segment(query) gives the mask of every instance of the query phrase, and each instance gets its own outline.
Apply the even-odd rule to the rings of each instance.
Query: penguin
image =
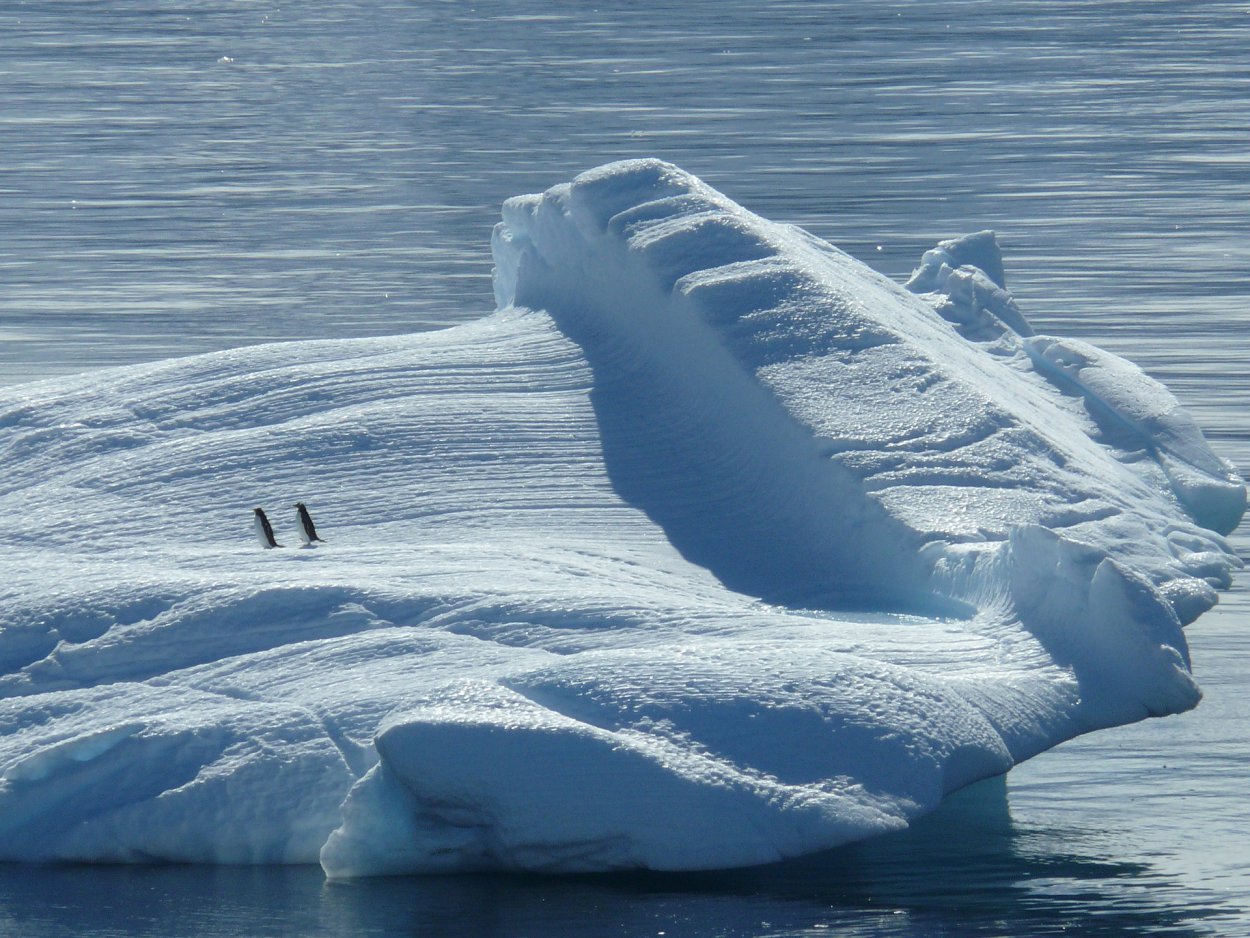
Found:
[[[258,539],[263,547],[267,549],[284,546],[276,541],[270,522],[262,508],[258,507],[254,509],[254,529]]]
[[[320,538],[304,502],[298,502],[294,506],[298,514],[299,534],[304,546],[311,546],[312,542],[317,541],[324,543],[324,539]]]

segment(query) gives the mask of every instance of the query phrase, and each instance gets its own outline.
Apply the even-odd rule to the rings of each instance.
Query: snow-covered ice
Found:
[[[1199,700],[1181,627],[1211,606],[1239,563],[1223,538],[1245,510],[1245,488],[1166,389],[1126,361],[1081,342],[1035,335],[1009,293],[994,235],[982,232],[928,251],[906,290],[797,228],[762,220],[672,165],[648,159],[602,166],[544,194],[509,200],[493,240],[498,311],[469,326],[397,338],[269,345],[0,389],[0,859],[322,863],[329,876],[510,867],[549,871],[710,868],[766,862],[899,828],[950,793],[1084,731],[1189,708]],[[285,549],[260,550],[249,527],[254,506],[264,506]],[[307,502],[327,543],[297,549],[297,501]]]

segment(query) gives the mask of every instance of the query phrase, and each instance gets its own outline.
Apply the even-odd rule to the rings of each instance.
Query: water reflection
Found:
[[[963,792],[910,831],[788,863],[742,871],[674,875],[644,874],[551,878],[532,876],[408,877],[327,884],[315,868],[266,868],[10,866],[0,869],[0,933],[40,938],[70,934],[90,938],[129,935],[269,936],[477,936],[802,935],[891,936],[914,935],[1043,935],[1079,931],[1082,935],[1205,934],[1224,912],[1216,901],[1201,901],[1146,863],[1092,852],[1089,831],[1019,827],[1011,821],[1004,780],[994,779]]]

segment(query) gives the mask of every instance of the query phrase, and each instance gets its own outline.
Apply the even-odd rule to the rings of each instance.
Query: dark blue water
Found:
[[[764,216],[801,224],[897,278],[937,239],[990,226],[1000,232],[1010,286],[1039,330],[1083,337],[1128,356],[1168,383],[1197,416],[1220,452],[1250,472],[1250,8],[1243,2],[952,0],[858,4],[807,2],[568,3],[318,2],[8,0],[0,19],[0,383],[270,340],[402,333],[475,318],[491,309],[489,233],[505,196],[543,188],[608,159],[654,154],[677,162]],[[317,869],[0,868],[0,935],[821,935],[1250,934],[1250,598],[1242,584],[1190,629],[1195,671],[1208,696],[1196,712],[1092,735],[1045,754],[951,805],[918,831],[773,870],[704,876],[560,880],[468,878],[325,884]]]
[[[1203,934],[1229,920],[1217,900],[1187,894],[1140,859],[1085,854],[1079,830],[1018,825],[1009,815],[1002,779],[967,790],[909,832],[771,868],[717,874],[612,876],[553,879],[515,876],[400,878],[330,884],[313,868],[246,868],[112,867],[0,868],[0,932],[37,938],[57,936],[317,936],[585,936],[794,935],[907,936]],[[1038,887],[1063,880],[1065,889]]]

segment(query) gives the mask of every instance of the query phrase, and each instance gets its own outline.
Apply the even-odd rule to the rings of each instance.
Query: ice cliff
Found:
[[[270,345],[0,389],[0,828],[0,858],[322,864],[331,876],[510,867],[550,871],[705,868],[766,862],[899,828],[953,791],[1086,730],[1189,709],[1199,700],[1181,627],[1212,605],[1238,563],[1224,540],[1246,506],[1243,486],[1166,389],[1126,361],[1081,342],[1036,335],[1010,295],[992,233],[945,242],[926,254],[906,290],[801,230],[761,219],[674,166],[650,159],[602,166],[544,194],[509,200],[493,239],[499,311],[469,326],[397,338]],[[262,504],[291,544],[296,500],[308,502],[327,544],[262,552],[250,534],[251,507]]]

